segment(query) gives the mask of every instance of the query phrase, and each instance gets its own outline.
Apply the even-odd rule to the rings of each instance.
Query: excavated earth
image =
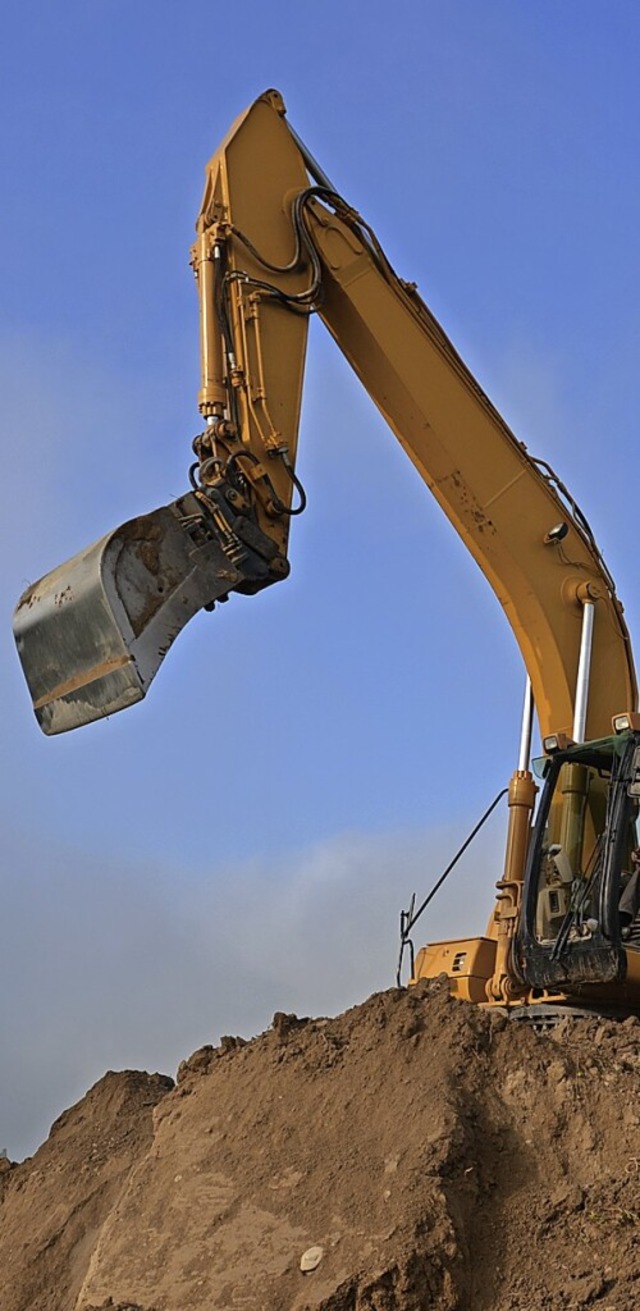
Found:
[[[640,1020],[567,1019],[544,1033],[452,1000],[439,984],[380,994],[336,1019],[311,1020],[276,1014],[271,1030],[250,1042],[229,1038],[197,1052],[179,1069],[177,1084],[162,1075],[110,1073],[53,1125],[49,1139],[33,1158],[0,1174],[0,1311],[316,1311],[527,1311],[595,1308],[599,1311],[633,1311],[640,1303]]]

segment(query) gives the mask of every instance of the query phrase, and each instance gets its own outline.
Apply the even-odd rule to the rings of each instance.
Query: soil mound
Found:
[[[276,1014],[271,1031],[250,1042],[229,1038],[197,1052],[179,1068],[177,1085],[160,1075],[109,1074],[54,1125],[49,1139],[33,1159],[0,1174],[1,1311],[325,1311],[578,1311],[632,1311],[640,1300],[640,1021],[567,1020],[545,1033],[456,1002],[438,984],[382,993],[335,1019],[308,1020]]]

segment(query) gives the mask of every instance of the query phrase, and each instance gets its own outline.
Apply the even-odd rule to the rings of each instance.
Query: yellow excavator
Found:
[[[313,312],[321,318],[495,591],[515,634],[530,681],[523,718],[519,762],[508,789],[509,817],[506,853],[496,904],[484,937],[428,945],[414,959],[413,979],[448,974],[451,991],[463,1000],[525,1012],[539,1004],[640,1011],[640,720],[630,639],[615,586],[585,516],[547,462],[534,458],[508,429],[415,289],[395,274],[369,225],[339,194],[289,124],[281,94],[269,89],[239,118],[209,164],[191,259],[199,292],[202,384],[198,403],[205,426],[194,442],[189,491],[171,504],[128,522],[29,588],[17,606],[13,629],[38,721],[46,734],[58,734],[117,711],[143,698],[171,643],[192,616],[237,592],[250,595],[288,576],[289,520],[303,511],[306,498],[295,465],[308,321]],[[533,704],[543,739],[540,798],[530,767]]]

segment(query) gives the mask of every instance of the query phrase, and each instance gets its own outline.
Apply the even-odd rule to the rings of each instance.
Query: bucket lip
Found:
[[[49,692],[33,702],[33,707],[36,712],[46,705],[66,698],[73,693],[100,681],[127,665],[131,665],[135,670],[135,662],[130,654],[114,657],[91,669],[89,678],[86,672],[77,675],[56,686]]]
[[[212,609],[217,600],[226,600],[231,592],[254,593],[287,575],[284,569],[276,570],[246,527],[244,519],[229,512],[230,523],[205,513],[191,492],[177,500],[122,524],[31,585],[22,595],[14,612],[13,631],[37,720],[48,736],[107,717],[143,698],[179,633],[201,608]]]
[[[140,680],[133,660],[128,660],[118,668],[102,674],[99,678],[86,681],[74,692],[61,696],[55,694],[34,710],[37,722],[45,735],[56,736],[108,718],[143,699],[146,692]],[[100,698],[96,695],[98,686],[102,686],[102,694]]]

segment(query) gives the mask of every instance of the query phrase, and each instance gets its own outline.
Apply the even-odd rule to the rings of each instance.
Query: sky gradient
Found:
[[[339,1010],[394,981],[398,912],[415,888],[421,897],[515,766],[524,673],[514,641],[496,600],[319,322],[312,325],[298,459],[310,504],[291,534],[292,575],[283,585],[196,618],[177,642],[144,703],[109,721],[51,741],[37,730],[10,636],[10,614],[23,587],[116,525],[183,493],[198,416],[197,302],[187,258],[207,160],[235,116],[268,85],[282,90],[291,121],[340,190],[372,224],[401,276],[411,278],[518,437],[555,467],[588,515],[618,586],[633,635],[639,628],[636,512],[640,272],[637,258],[640,14],[631,0],[501,0],[407,3],[244,4],[238,12],[192,0],[71,0],[62,7],[31,0],[0,19],[3,207],[0,211],[0,413],[5,487],[0,578],[5,623],[0,658],[4,727],[0,1064],[0,1145],[15,1157],[34,1150],[55,1117],[110,1066],[173,1069],[192,1048],[225,1032],[256,1033],[276,1010]],[[502,824],[498,818],[424,926],[424,937],[483,930],[502,867]]]

